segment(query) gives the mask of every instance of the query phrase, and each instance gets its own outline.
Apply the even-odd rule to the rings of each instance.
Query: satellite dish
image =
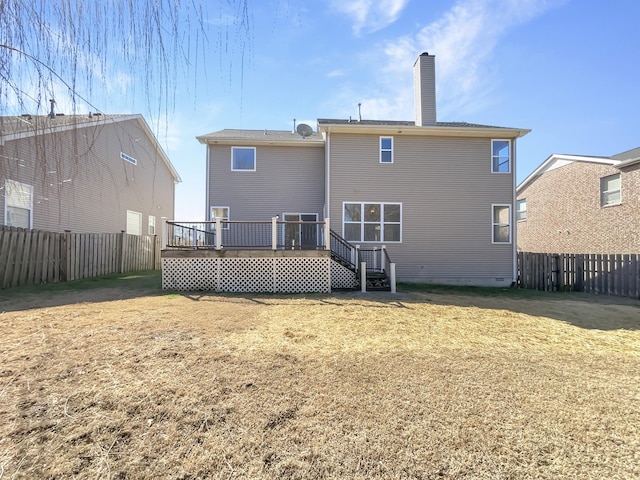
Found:
[[[304,138],[311,136],[313,132],[313,129],[309,125],[302,123],[297,126],[296,130],[298,134],[302,136]]]

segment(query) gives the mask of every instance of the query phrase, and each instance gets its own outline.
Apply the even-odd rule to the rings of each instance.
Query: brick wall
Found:
[[[567,165],[545,172],[520,191],[517,198],[527,200],[527,219],[517,223],[517,243],[519,251],[557,253],[640,253],[640,164],[621,169],[596,163],[574,162]],[[621,186],[622,204],[613,206],[600,207],[600,178],[617,173],[621,173]]]

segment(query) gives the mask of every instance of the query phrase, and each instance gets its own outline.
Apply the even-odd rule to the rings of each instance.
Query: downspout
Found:
[[[513,269],[512,286],[517,286],[518,275],[517,272],[517,211],[516,213],[517,205],[516,178],[517,178],[516,171],[516,138],[513,139],[512,172],[512,180],[513,178],[512,193],[513,197],[512,202],[511,214],[512,236],[512,250],[513,248],[512,259]]]
[[[206,154],[207,158],[206,165],[206,187],[205,212],[204,221],[210,221],[210,214],[209,210],[210,210],[209,206],[210,202],[210,193],[209,189],[210,185],[210,167],[211,147],[207,142],[207,150]]]
[[[326,152],[325,173],[326,177],[325,184],[325,218],[331,218],[330,201],[330,152],[331,148],[330,135],[330,127],[328,127],[326,136],[325,147]]]

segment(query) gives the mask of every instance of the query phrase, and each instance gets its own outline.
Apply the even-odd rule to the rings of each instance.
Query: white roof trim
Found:
[[[535,170],[522,182],[517,186],[516,190],[517,194],[537,177],[550,170],[575,162],[598,163],[613,166],[620,166],[621,162],[608,157],[597,157],[561,154],[552,154]],[[640,161],[638,157],[635,161]]]

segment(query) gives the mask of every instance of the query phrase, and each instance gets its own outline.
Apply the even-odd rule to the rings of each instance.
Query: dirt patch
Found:
[[[96,288],[83,293],[63,292],[52,297],[26,296],[0,301],[0,408],[0,476],[23,478],[480,478],[640,478],[640,302],[567,295],[526,298],[434,293],[303,295],[185,295]]]

